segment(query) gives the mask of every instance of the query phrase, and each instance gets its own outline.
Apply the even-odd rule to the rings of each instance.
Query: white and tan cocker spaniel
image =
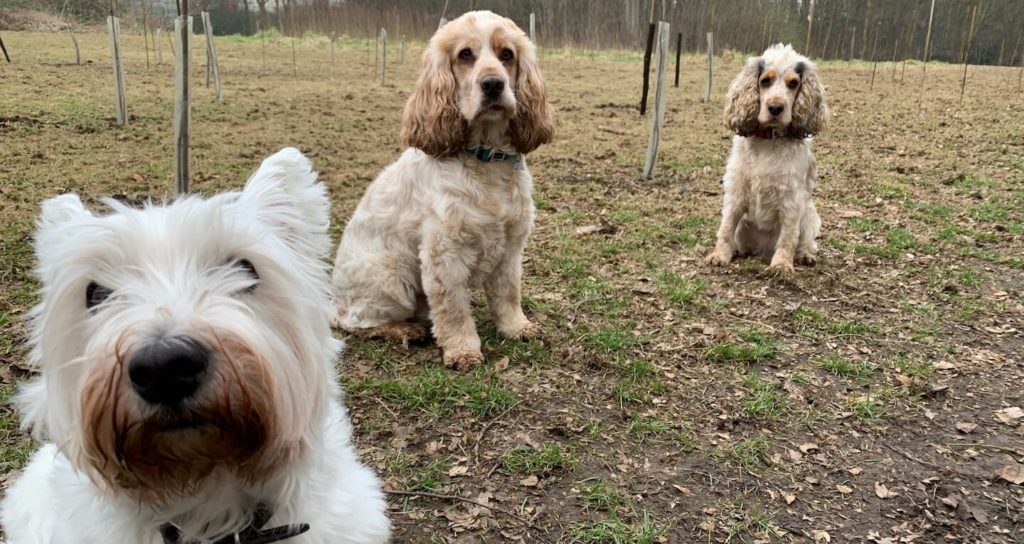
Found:
[[[794,261],[808,266],[816,263],[817,242],[821,222],[812,199],[818,174],[811,150],[811,136],[823,129],[829,118],[824,89],[814,63],[798,53],[789,45],[776,44],[770,47],[759,57],[749,59],[744,69],[732,82],[725,101],[725,122],[735,132],[723,182],[724,197],[721,222],[714,251],[705,260],[710,265],[726,265],[736,256],[758,255],[771,256],[770,270],[788,273],[794,272]]]
[[[510,20],[487,11],[469,12],[439,28],[423,54],[421,75],[403,113],[402,141],[409,147],[396,162],[387,167],[369,187],[347,225],[337,253],[333,277],[337,327],[355,334],[407,342],[427,335],[420,319],[429,316],[445,365],[463,370],[483,362],[481,348],[472,313],[471,288],[483,287],[497,330],[508,338],[525,339],[539,335],[539,327],[527,319],[521,307],[522,253],[535,218],[531,177],[523,156],[552,139],[553,117],[533,45],[522,30]]]

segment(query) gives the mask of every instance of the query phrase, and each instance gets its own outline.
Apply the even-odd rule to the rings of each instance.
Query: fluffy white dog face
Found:
[[[243,190],[209,198],[187,197],[165,206],[149,205],[137,210],[109,200],[110,214],[96,215],[86,209],[76,195],[62,195],[44,202],[36,242],[43,298],[32,314],[33,358],[43,377],[26,387],[19,398],[27,421],[40,436],[58,444],[74,464],[97,482],[151,503],[188,492],[215,470],[228,470],[244,479],[255,480],[301,452],[325,408],[333,381],[330,364],[341,345],[331,338],[328,322],[328,278],[323,259],[329,249],[327,198],[307,160],[295,149],[286,149],[267,159]]]

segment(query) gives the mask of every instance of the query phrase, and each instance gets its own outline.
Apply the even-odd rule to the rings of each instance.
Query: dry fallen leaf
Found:
[[[462,465],[457,465],[450,468],[448,472],[448,477],[453,477],[465,475],[468,473],[468,466]]]
[[[843,494],[849,494],[853,492],[854,491],[851,487],[844,485],[837,485],[836,487],[839,492]]]
[[[955,425],[956,429],[961,432],[967,434],[974,432],[977,428],[977,424],[966,422],[957,422]]]
[[[1020,485],[1024,484],[1024,465],[1015,463],[1006,466],[1001,470],[999,476],[1003,479],[1016,485]]]
[[[874,488],[875,486],[875,492],[878,497],[882,499],[886,499],[898,496],[900,493],[893,491],[889,490],[884,484],[876,482]]]
[[[520,481],[520,484],[527,487],[536,487],[540,479],[535,475],[530,475]]]
[[[1024,418],[1024,411],[1019,407],[1011,407],[999,410],[994,413],[995,417],[1001,422],[1008,425],[1016,425],[1017,420]]]
[[[494,364],[494,370],[497,372],[502,372],[508,368],[510,362],[508,357],[506,355],[500,359]]]
[[[799,446],[799,449],[805,454],[818,450],[818,445],[815,443],[806,443]]]
[[[797,498],[795,494],[784,494],[783,497],[787,505],[788,504],[792,504],[796,499]]]
[[[864,470],[858,467],[854,467],[848,470],[848,472],[852,475],[856,476],[861,474]]]
[[[828,532],[820,530],[815,530],[811,532],[815,543],[826,543],[826,544],[831,542],[831,538]]]

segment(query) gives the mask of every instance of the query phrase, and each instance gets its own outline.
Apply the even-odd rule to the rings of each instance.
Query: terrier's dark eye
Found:
[[[112,293],[112,289],[107,288],[100,285],[95,282],[91,282],[87,285],[85,296],[87,309],[92,309],[105,301]]]
[[[242,271],[247,275],[253,279],[253,283],[242,292],[248,293],[253,291],[256,287],[260,277],[252,262],[246,259],[239,259],[234,264],[238,269]]]
[[[465,48],[460,51],[458,55],[458,59],[465,61],[469,61],[473,60],[473,53],[471,49]]]
[[[510,49],[506,48],[501,51],[499,58],[503,62],[508,62],[514,59],[514,52]]]

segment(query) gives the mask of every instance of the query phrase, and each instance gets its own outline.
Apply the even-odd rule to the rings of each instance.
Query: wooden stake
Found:
[[[146,57],[147,72],[150,68],[149,43],[148,34],[148,16],[144,15],[143,25],[144,39],[144,45]]]
[[[932,0],[930,9],[929,20],[927,30],[925,48],[923,54],[922,76],[918,102],[918,108],[921,109],[926,77],[926,70],[930,55],[930,42],[932,27],[934,16],[935,0]]]
[[[714,49],[713,42],[713,32],[707,32],[708,69],[707,84],[704,102],[709,102],[711,97],[713,77],[713,53]]]
[[[666,104],[665,73],[667,69],[667,58],[669,47],[670,24],[666,22],[658,22],[657,27],[657,61],[655,81],[654,113],[651,118],[650,135],[643,176],[645,181],[653,181],[661,134],[663,128]]]
[[[535,13],[531,12],[529,21],[530,39],[536,45],[535,23],[536,23]]]
[[[896,82],[896,73],[897,61],[900,43],[900,38],[898,35],[896,40],[894,48],[892,61],[893,65],[893,71],[891,84]]]
[[[221,81],[219,73],[219,68],[212,27],[209,12],[203,11],[201,15],[203,21],[206,38],[208,66],[208,76],[212,66],[212,72],[215,90],[216,101],[220,101],[223,99]],[[207,88],[209,85],[209,81],[207,81]]]
[[[675,72],[674,85],[677,89],[679,87],[680,73],[680,64],[682,44],[682,34],[680,31],[677,35],[677,42],[675,64]]]
[[[157,66],[161,66],[163,62],[162,55],[162,44],[161,40],[162,30],[160,27],[155,30],[154,45],[155,49],[156,61]]]
[[[387,33],[385,29],[381,27],[380,36],[380,83],[382,87],[386,85],[387,50]]]
[[[296,47],[296,41],[293,35],[291,42],[292,55],[293,67],[293,77],[297,77],[297,70]]]
[[[175,83],[176,89],[175,114],[174,118],[175,134],[175,168],[176,188],[179,195],[188,193],[190,180],[189,149],[191,113],[190,106],[189,68],[190,60],[189,40],[192,34],[192,18],[187,15],[187,2],[183,2],[182,15],[175,19],[174,28],[177,41]]]
[[[70,24],[69,25],[69,31],[74,47],[75,51],[75,55],[76,65],[81,65],[80,47],[76,37]]]
[[[404,64],[405,50],[405,35],[402,35],[400,45],[400,57],[399,64]]]
[[[651,59],[656,26],[653,21],[649,25],[647,43],[643,63],[642,93],[640,105],[640,116],[645,115],[647,106],[647,102],[649,90],[649,83]]]
[[[11,63],[11,59],[6,48],[2,39],[2,37],[0,37],[0,50],[3,54],[7,62],[7,63]]]
[[[123,61],[121,54],[120,43],[120,33],[119,18],[114,16],[108,16],[107,21],[110,38],[111,49],[115,90],[115,109],[117,125],[126,125],[128,115],[127,111]]]
[[[335,59],[336,37],[336,32],[332,32],[330,40],[331,56],[331,64],[334,65],[335,63]]]
[[[805,46],[803,51],[810,56],[810,48],[814,18],[815,0],[810,0],[808,18],[808,28],[805,42]]]
[[[964,60],[964,68],[961,86],[961,91],[959,99],[959,105],[962,105],[965,89],[968,69],[969,55],[975,31],[975,23],[976,19],[977,5],[975,5],[972,10],[971,24],[970,27],[965,48],[963,62]]]

